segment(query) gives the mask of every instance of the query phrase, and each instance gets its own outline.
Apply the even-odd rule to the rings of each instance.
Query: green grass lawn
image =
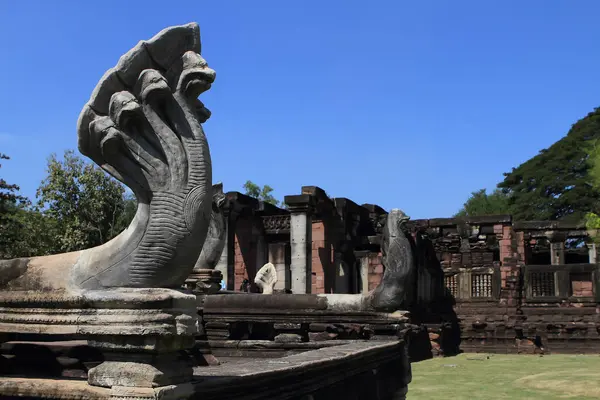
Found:
[[[407,400],[422,400],[445,399],[457,400],[534,399],[548,400],[561,399],[600,399],[600,355],[550,355],[542,356],[524,355],[462,354],[456,357],[438,358],[412,364],[412,382],[409,386]]]

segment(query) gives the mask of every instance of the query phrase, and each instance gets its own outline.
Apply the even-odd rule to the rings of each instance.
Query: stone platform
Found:
[[[205,400],[233,398],[243,400],[275,399],[274,400],[344,398],[383,400],[403,399],[411,376],[403,341],[353,341],[353,342],[259,362],[254,359],[234,359],[217,366],[195,368],[192,382],[155,388],[130,388],[116,386],[105,388],[89,386],[84,379],[52,379],[9,377],[0,377],[0,398],[109,399],[200,399]]]
[[[27,373],[36,370],[35,352],[32,348],[37,345],[40,356],[46,364],[42,370],[60,371],[62,375],[68,369],[70,359],[79,365],[75,377],[84,370],[89,385],[110,388],[116,386],[141,387],[167,386],[189,381],[192,377],[192,360],[181,355],[193,347],[198,328],[198,320],[196,310],[196,296],[179,290],[154,288],[149,289],[118,288],[107,290],[93,290],[66,292],[30,291],[12,291],[0,292],[0,344],[16,340],[27,341],[34,340],[39,343],[20,343],[13,353],[3,357],[0,363],[0,373],[7,374],[19,369]],[[87,347],[102,355],[83,367],[84,360],[65,356],[57,345],[51,349],[39,344],[58,338],[85,339]],[[53,356],[47,352],[57,354],[53,364]],[[26,359],[30,365],[22,365]]]

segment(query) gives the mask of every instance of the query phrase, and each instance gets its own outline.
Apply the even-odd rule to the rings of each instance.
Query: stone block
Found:
[[[334,326],[326,323],[318,323],[314,322],[309,324],[309,331],[314,332],[322,332],[330,330],[335,327]]]
[[[309,332],[308,337],[309,337],[309,341],[313,342],[324,341],[333,340],[338,338],[338,334],[337,333],[327,332]]]
[[[312,235],[313,241],[324,241],[325,239],[325,227],[323,223],[321,222],[313,222],[312,225]]]
[[[319,255],[318,250],[325,247],[326,242],[323,240],[321,240],[313,238],[312,244],[312,248],[314,251],[312,257],[313,255],[313,258],[319,259]]]
[[[287,323],[274,323],[273,327],[275,330],[282,331],[291,331],[298,330],[302,329],[302,324],[298,323],[289,323],[285,322]]]
[[[92,385],[110,388],[114,386],[137,387],[143,387],[150,388],[188,382],[192,380],[193,372],[192,364],[187,360],[182,359],[179,355],[174,354],[170,355],[160,355],[120,354],[121,361],[106,361],[96,367],[92,368],[88,373],[88,383]]]
[[[275,336],[274,341],[277,343],[300,343],[302,342],[302,338],[300,335],[296,334],[284,333],[282,333]]]

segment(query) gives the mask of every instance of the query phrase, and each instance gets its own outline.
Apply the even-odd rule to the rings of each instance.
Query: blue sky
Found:
[[[413,218],[452,216],[475,189],[495,187],[505,173],[562,137],[574,122],[600,104],[600,53],[598,49],[600,4],[597,0],[407,1],[171,1],[17,1],[0,1],[0,150],[13,158],[2,165],[1,176],[21,186],[23,194],[32,197],[44,175],[47,156],[77,147],[76,119],[101,75],[141,39],[148,39],[165,27],[195,21],[200,23],[204,57],[217,73],[215,85],[200,98],[214,114],[204,127],[211,147],[214,181],[224,181],[225,191],[240,190],[247,179],[274,187],[277,198],[298,193],[303,185],[319,185],[333,197],[347,197],[358,203],[376,203],[387,209],[400,208]]]

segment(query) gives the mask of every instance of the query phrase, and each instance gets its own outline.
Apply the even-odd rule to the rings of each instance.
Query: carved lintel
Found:
[[[263,216],[262,218],[264,229],[266,234],[273,234],[290,233],[290,223],[291,219],[290,215],[271,215],[269,216]]]

